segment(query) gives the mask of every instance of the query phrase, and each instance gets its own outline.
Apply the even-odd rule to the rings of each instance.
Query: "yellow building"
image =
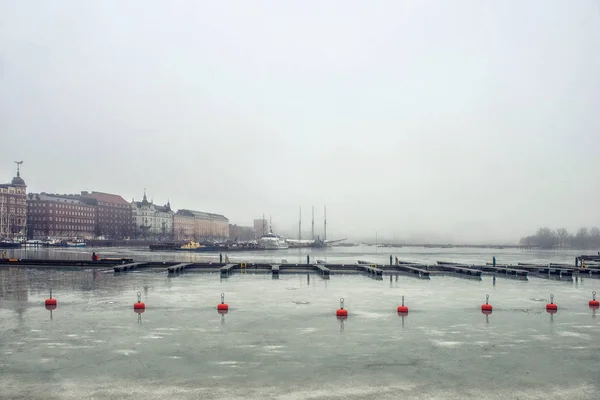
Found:
[[[208,240],[215,240],[220,241],[229,239],[229,220],[222,215],[183,209],[177,211],[174,217],[174,231],[175,237],[179,240],[187,240],[194,239],[199,241]]]

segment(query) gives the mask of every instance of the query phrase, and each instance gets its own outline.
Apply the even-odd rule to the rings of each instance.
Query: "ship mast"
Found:
[[[300,206],[299,212],[299,216],[298,233],[298,240],[301,240],[302,238],[301,227],[302,209]]]
[[[326,205],[324,208],[324,236],[323,240],[324,242],[326,241],[327,233],[327,226],[326,209]]]
[[[314,229],[314,204],[312,207],[312,229],[311,227],[312,240],[316,239],[315,238]]]

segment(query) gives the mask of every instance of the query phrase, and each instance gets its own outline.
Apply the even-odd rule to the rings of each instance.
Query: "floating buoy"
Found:
[[[139,291],[137,294],[138,300],[134,305],[133,307],[135,312],[139,313],[143,312],[144,309],[145,311],[145,305],[141,300],[141,294]]]
[[[224,303],[224,293],[221,293],[221,302],[222,303],[218,304],[217,309],[219,313],[226,313],[228,310],[228,304]]]
[[[547,312],[552,314],[556,313],[558,308],[556,304],[553,302],[554,298],[554,296],[552,293],[550,296],[550,303],[546,305],[546,308]]]
[[[50,289],[50,296],[49,298],[45,300],[45,303],[46,307],[53,306],[54,306],[54,310],[56,308],[57,304],[57,300],[54,298],[52,298],[52,289]]]
[[[486,294],[486,303],[481,306],[481,310],[483,314],[491,314],[493,309],[491,304],[489,304],[489,294]]]
[[[344,310],[344,298],[340,298],[340,307],[336,312],[336,316],[339,318],[344,319],[348,317],[348,312],[345,308]]]
[[[398,306],[397,311],[400,314],[408,314],[408,307],[404,305],[404,296],[402,296],[402,305]]]
[[[594,290],[592,293],[592,300],[589,301],[589,307],[592,308],[600,308],[600,303],[597,299],[596,301],[596,293]]]

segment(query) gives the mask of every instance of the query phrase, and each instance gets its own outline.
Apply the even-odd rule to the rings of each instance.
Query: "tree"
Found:
[[[590,246],[594,248],[596,248],[600,247],[600,229],[596,227],[594,227],[590,229]]]
[[[561,247],[565,247],[569,244],[568,242],[571,235],[570,234],[565,228],[557,228],[556,232],[558,239],[558,245]]]
[[[543,227],[537,230],[535,237],[536,243],[539,247],[546,249],[553,248],[558,244],[558,236],[554,231],[547,227]]]
[[[577,232],[573,239],[573,246],[579,249],[584,249],[588,248],[590,239],[590,236],[587,228],[583,227],[577,231]]]

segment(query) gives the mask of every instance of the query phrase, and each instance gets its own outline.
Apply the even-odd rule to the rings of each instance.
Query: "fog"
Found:
[[[249,225],[264,213],[281,233],[297,233],[299,206],[303,211],[303,230],[309,233],[311,205],[315,205],[317,234],[322,232],[323,206],[327,206],[328,238],[341,237],[446,242],[515,242],[542,226],[569,228],[599,225],[600,71],[600,6],[598,1],[355,1],[107,1],[0,1],[0,180],[9,181],[15,172],[13,160],[24,160],[21,171],[30,192],[75,193],[94,190],[121,194],[126,200],[141,199],[145,187],[156,203],[223,214],[234,224]]]

